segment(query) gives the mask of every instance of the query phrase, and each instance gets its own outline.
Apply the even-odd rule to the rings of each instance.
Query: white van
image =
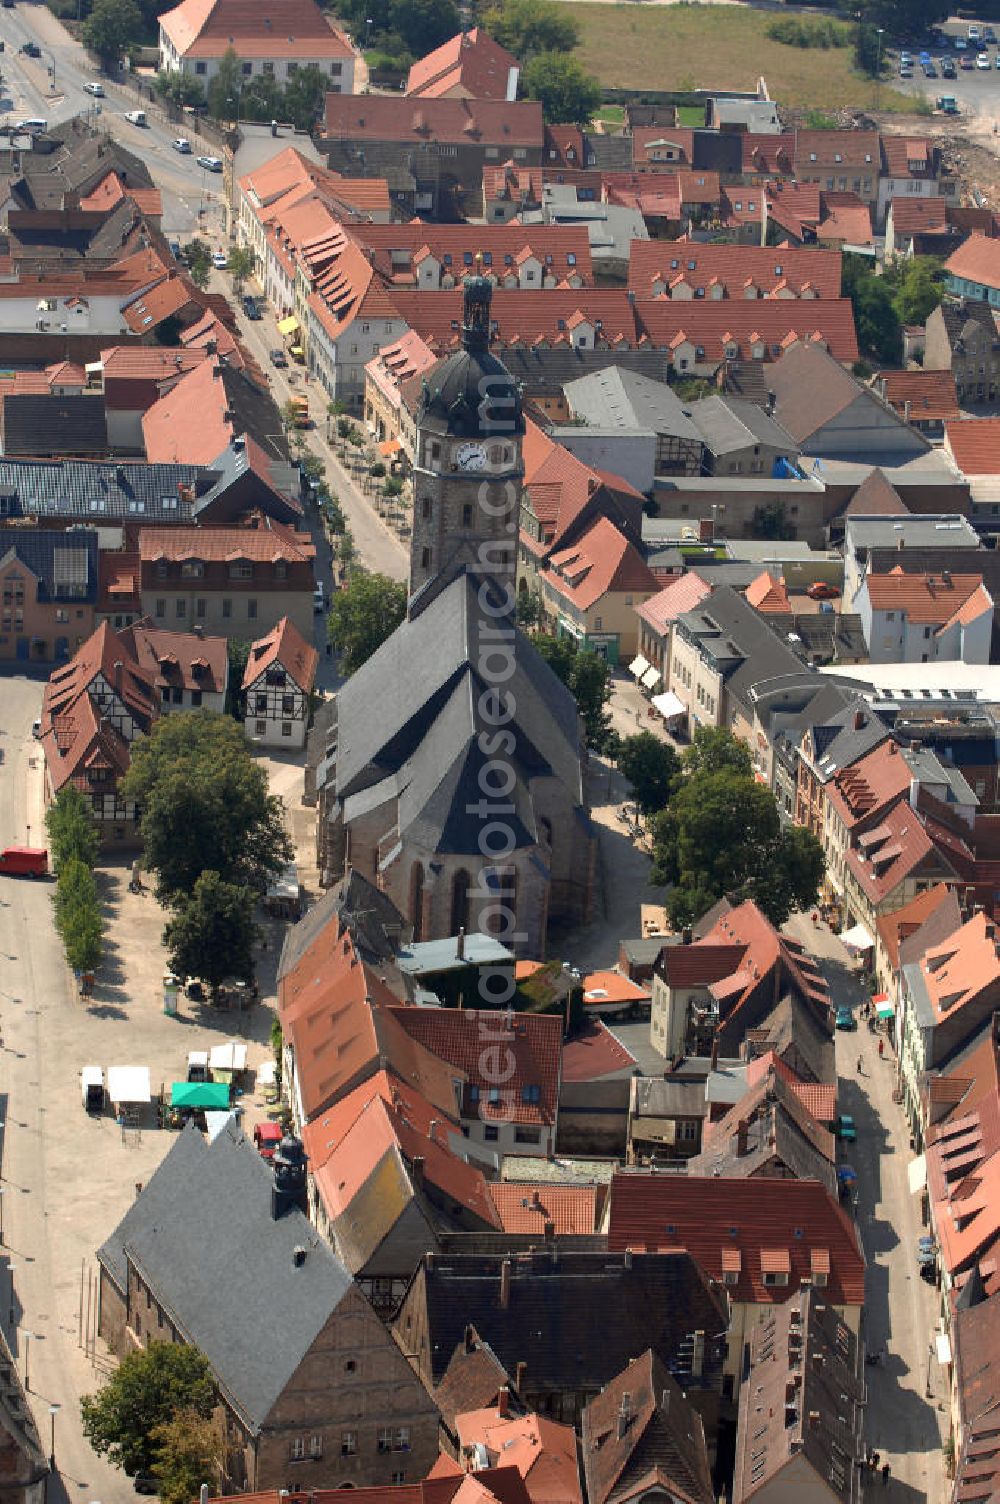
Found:
[[[18,122],[15,128],[17,132],[25,132],[33,135],[46,133],[48,126],[47,120],[39,118],[30,118]]]
[[[147,127],[147,121],[146,112],[142,110],[133,110],[125,113],[124,118],[130,123],[139,127]]]

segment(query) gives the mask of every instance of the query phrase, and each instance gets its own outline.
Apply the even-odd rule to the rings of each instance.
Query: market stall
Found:
[[[109,1067],[107,1074],[107,1093],[115,1115],[126,1127],[138,1127],[144,1107],[148,1107],[152,1100],[150,1086],[150,1073],[148,1067],[132,1066]]]

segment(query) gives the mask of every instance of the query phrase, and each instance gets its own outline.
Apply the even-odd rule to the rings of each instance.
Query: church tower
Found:
[[[495,581],[499,589],[509,586],[513,601],[523,469],[522,448],[524,421],[519,393],[510,373],[490,349],[492,281],[478,275],[465,279],[461,349],[446,360],[426,378],[417,412],[413,487],[414,499],[410,575],[410,614],[437,592],[430,582],[443,584],[465,566]]]

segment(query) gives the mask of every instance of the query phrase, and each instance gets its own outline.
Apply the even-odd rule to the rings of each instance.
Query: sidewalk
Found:
[[[828,981],[833,1006],[852,1006],[860,1022],[857,1031],[837,1033],[838,1110],[854,1116],[858,1142],[840,1147],[840,1159],[854,1164],[858,1177],[856,1217],[866,1263],[866,1297],[863,1330],[869,1352],[886,1349],[885,1365],[866,1367],[869,1400],[866,1417],[866,1439],[892,1467],[886,1501],[907,1499],[937,1501],[947,1497],[942,1447],[948,1388],[932,1346],[939,1310],[938,1291],[920,1278],[916,1260],[917,1240],[922,1231],[918,1198],[910,1194],[906,1169],[912,1156],[908,1128],[901,1107],[892,1100],[896,1060],[889,1047],[880,1061],[877,1042],[884,1036],[872,1033],[860,1016],[860,1003],[865,994],[853,962],[845,963],[839,940],[823,925],[815,929],[806,916],[799,916],[787,927],[810,948]]]

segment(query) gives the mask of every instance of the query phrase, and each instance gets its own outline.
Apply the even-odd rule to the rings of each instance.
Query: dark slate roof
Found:
[[[37,209],[63,208],[67,203],[67,197],[85,196],[111,171],[115,171],[126,185],[133,187],[153,187],[152,177],[142,159],[107,135],[92,136],[86,121],[81,117],[75,117],[51,128],[22,159],[22,176],[11,183],[11,191],[19,206]]]
[[[189,1124],[97,1257],[121,1285],[127,1261],[133,1263],[185,1338],[204,1352],[222,1390],[254,1430],[260,1427],[330,1317],[354,1285],[348,1271],[302,1213],[294,1208],[275,1221],[271,1213],[272,1170],[232,1120],[209,1146],[195,1126]],[[307,1253],[298,1267],[292,1255],[299,1246]]]
[[[834,1038],[821,1026],[812,1006],[795,993],[789,992],[782,997],[767,1016],[758,1022],[758,1053],[771,1049],[783,1059],[790,1050],[799,1055],[811,1078],[818,1083],[837,1082]]]
[[[769,391],[767,377],[768,363],[762,360],[727,361],[721,369],[721,387],[724,392],[738,398],[749,400],[762,407],[767,405]]]
[[[276,404],[268,387],[259,384],[245,373],[225,365],[220,372],[226,395],[228,409],[233,415],[234,432],[250,435],[269,458],[277,458],[288,462],[290,458],[287,436]]]
[[[481,822],[466,811],[482,760],[480,733],[487,729],[479,703],[486,685],[478,670],[480,626],[484,619],[475,577],[462,573],[445,586],[418,614],[407,619],[370,660],[349,679],[339,693],[336,789],[348,820],[394,796],[399,797],[399,835],[412,828],[439,850],[477,852]],[[536,840],[533,812],[524,791],[530,777],[550,774],[560,779],[578,805],[583,803],[577,704],[525,635],[516,634],[515,673],[505,687],[515,708],[513,762],[520,784],[513,823],[519,841],[530,844]]]
[[[990,335],[991,339],[997,339],[996,325],[993,312],[989,304],[982,300],[965,299],[958,301],[947,300],[940,305],[940,312],[949,341],[952,346],[959,340],[970,323],[978,326]]]
[[[615,136],[600,134],[588,134],[586,138],[588,153],[587,166],[606,172],[617,171],[631,171],[633,164],[632,138],[627,136]]]
[[[109,452],[104,398],[94,395],[45,394],[8,394],[2,400],[2,425],[3,447],[5,455],[22,457],[64,455],[103,457]]]
[[[35,262],[42,268],[56,262],[64,266],[84,260],[111,262],[121,257],[135,231],[144,224],[143,216],[133,199],[123,198],[97,222],[84,227],[61,225],[19,225],[8,233],[9,251],[23,268]]]
[[[566,1252],[560,1247],[555,1257],[545,1249],[511,1259],[508,1308],[500,1307],[502,1258],[436,1254],[431,1268],[420,1266],[401,1307],[398,1329],[405,1350],[414,1347],[414,1335],[406,1331],[405,1318],[412,1299],[427,1306],[426,1340],[431,1371],[424,1379],[438,1385],[470,1323],[509,1373],[516,1373],[518,1362],[527,1364],[525,1390],[599,1390],[638,1353],[651,1347],[683,1386],[699,1383],[690,1372],[691,1344],[695,1330],[705,1333],[705,1360],[701,1386],[712,1387],[721,1371],[727,1321],[721,1300],[689,1253],[625,1254]]]
[[[79,604],[96,602],[98,591],[99,554],[97,533],[88,529],[77,531],[10,529],[0,528],[0,563],[13,554],[39,579],[39,600],[45,602],[68,600]]]
[[[803,661],[753,608],[740,592],[727,585],[722,585],[696,609],[681,616],[675,629],[681,631],[682,635],[703,645],[703,651],[717,663],[726,681],[729,693],[748,706],[756,686],[790,675],[802,675]]]
[[[392,900],[351,867],[334,887],[326,891],[296,924],[286,931],[279,962],[278,975],[279,981],[293,970],[317,938],[335,918],[350,931],[356,948],[363,961],[373,965],[386,963],[393,958],[404,927],[404,922]]]
[[[889,734],[887,726],[872,710],[863,698],[852,695],[847,704],[821,722],[813,718],[812,725],[817,764],[822,775],[829,777],[839,768],[848,767],[888,738]]]
[[[112,519],[186,523],[192,520],[193,502],[180,497],[179,486],[192,487],[197,495],[215,485],[215,472],[192,465],[129,462],[116,464],[87,461],[24,461],[0,459],[0,517],[68,517],[98,520]]]
[[[692,169],[716,171],[722,174],[741,176],[743,172],[743,145],[740,131],[721,131],[694,128],[692,139]]]
[[[647,348],[639,350],[593,349],[578,349],[567,346],[553,348],[507,347],[503,353],[503,363],[513,379],[529,393],[540,391],[560,389],[570,382],[612,366],[663,383],[668,380],[669,352]]]

